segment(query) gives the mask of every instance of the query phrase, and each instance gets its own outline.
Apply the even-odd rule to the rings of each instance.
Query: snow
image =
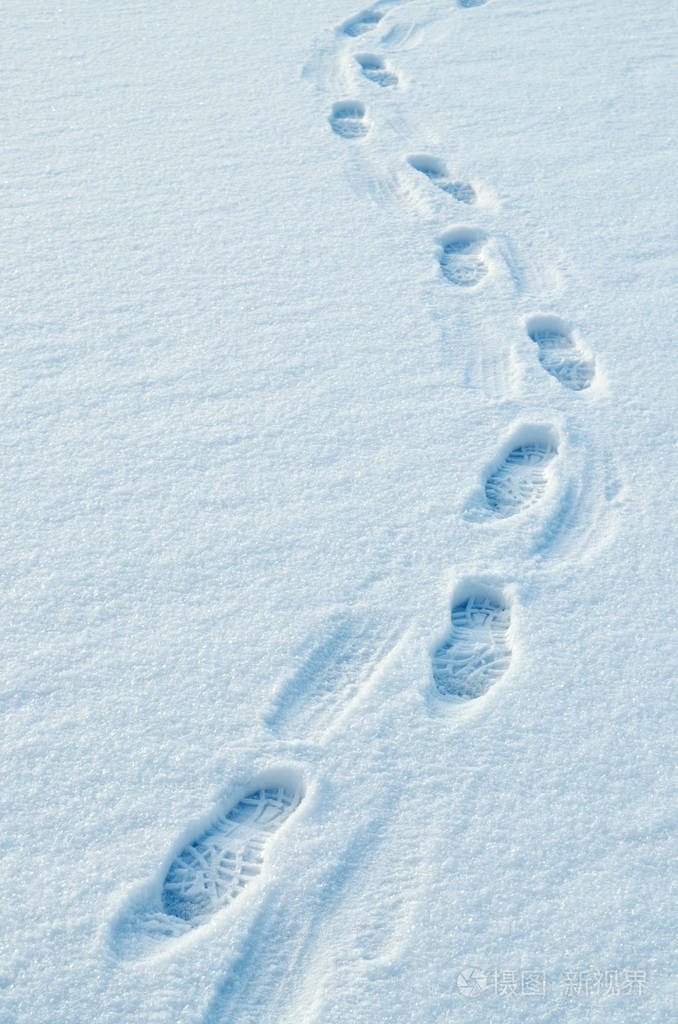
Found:
[[[337,1],[267,4],[51,3],[11,4],[4,23],[3,307],[5,311],[3,563],[3,896],[0,1023],[203,1024],[665,1023],[675,1015],[675,945],[670,882],[675,860],[675,546],[675,201],[676,13],[672,5],[584,0],[445,0],[350,8]],[[242,891],[185,929],[167,912],[168,879],[236,822],[253,794],[278,787],[286,807],[252,868],[247,822],[236,832]],[[501,651],[483,674],[484,627],[451,623],[451,610],[490,597],[502,614]],[[476,673],[472,688],[447,700],[434,684],[433,661],[448,641],[452,670]],[[513,453],[532,444],[548,453],[536,467]],[[151,919],[169,934],[156,943],[144,930]]]

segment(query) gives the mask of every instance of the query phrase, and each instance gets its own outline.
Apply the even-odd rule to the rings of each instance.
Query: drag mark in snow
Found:
[[[347,21],[341,27],[341,31],[350,37],[357,37],[366,33],[382,20],[384,14],[371,10],[365,10]]]
[[[262,786],[250,792],[228,810],[220,813],[198,837],[186,845],[171,862],[160,889],[159,905],[152,906],[152,901],[125,914],[114,935],[114,944],[121,956],[138,956],[152,951],[160,942],[176,938],[205,923],[218,911],[229,905],[260,872],[267,843],[299,805],[302,795],[301,788],[288,783]]]
[[[364,137],[369,132],[369,123],[366,118],[366,109],[363,103],[359,101],[342,101],[334,104],[329,118],[329,122],[334,132],[342,138],[353,139]]]
[[[451,195],[458,201],[470,205],[475,203],[477,198],[475,191],[469,183],[451,179],[445,163],[434,157],[413,155],[408,158],[408,163],[416,170],[423,174],[434,184],[443,191]]]
[[[475,699],[483,695],[506,671],[510,663],[511,651],[509,643],[510,611],[500,594],[479,585],[468,590],[462,600],[456,599],[451,609],[451,627],[445,639],[435,652],[432,661],[433,679],[440,696],[458,701]]]
[[[360,66],[363,75],[369,80],[382,87],[394,86],[398,84],[398,76],[382,58],[376,55],[370,54],[356,54],[355,59]]]
[[[485,497],[490,511],[499,518],[507,518],[534,505],[541,497],[548,481],[547,466],[557,453],[557,444],[551,431],[535,431],[532,436],[525,436],[521,443],[512,448],[498,466],[487,478],[485,485]]]
[[[483,250],[488,237],[479,229],[459,227],[446,232],[440,239],[441,246],[439,256],[439,262],[443,276],[452,284],[462,287],[474,287],[484,279],[488,272],[488,266],[483,256]]]
[[[568,325],[557,317],[540,315],[531,318],[527,324],[527,333],[531,340],[537,344],[539,351],[539,359],[543,368],[566,388],[576,391],[584,390],[590,386],[595,373],[594,361],[586,355],[576,343]]]

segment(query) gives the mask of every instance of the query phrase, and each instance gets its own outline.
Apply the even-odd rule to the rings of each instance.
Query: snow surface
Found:
[[[33,1],[5,5],[3,31],[2,306],[5,312],[3,525],[3,884],[0,1019],[3,1024],[268,1024],[519,1024],[666,1024],[676,1016],[674,735],[676,437],[676,6],[637,0],[435,0],[352,9],[338,0],[273,4]],[[241,891],[186,929],[167,911],[169,880],[236,824]],[[241,818],[266,790],[286,808],[263,835]],[[546,992],[502,992],[520,972],[544,972]],[[432,661],[446,651],[444,693],[434,682]],[[537,466],[514,452],[535,445],[549,453]],[[471,967],[483,972],[487,985],[474,996],[468,989]],[[166,931],[157,943],[143,939],[148,920]]]

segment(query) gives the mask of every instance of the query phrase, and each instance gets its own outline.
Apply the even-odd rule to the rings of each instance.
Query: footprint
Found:
[[[344,139],[355,139],[363,137],[369,132],[369,124],[366,118],[366,109],[363,103],[359,101],[344,101],[333,104],[329,122],[334,132]]]
[[[381,57],[371,54],[356,54],[355,58],[361,68],[363,75],[371,81],[382,87],[394,86],[398,84],[398,77]]]
[[[466,9],[471,8],[482,6],[488,1],[486,0],[457,0],[457,5],[462,8]]]
[[[307,649],[298,667],[280,686],[271,709],[266,717],[267,723],[277,735],[287,739],[304,737],[307,741],[316,739],[325,733],[354,699],[396,641],[398,630],[383,632],[378,623],[363,621],[358,617],[341,617],[326,624],[321,631],[320,639]]]
[[[301,795],[288,787],[279,786],[255,790],[243,798],[225,814],[221,814],[200,837],[185,847],[171,864],[162,886],[162,903],[164,912],[187,921],[194,926],[205,922],[218,910],[232,902],[251,879],[260,873],[266,842],[298,806]]]
[[[380,43],[383,46],[390,49],[412,49],[417,46],[421,38],[422,32],[422,22],[415,20],[407,20],[393,25],[381,38]]]
[[[369,31],[382,20],[384,14],[370,10],[365,10],[347,21],[341,26],[341,30],[345,34],[351,37],[357,37],[364,34]]]
[[[441,190],[451,195],[458,201],[470,205],[474,204],[477,199],[475,191],[470,184],[460,181],[451,180],[445,164],[440,160],[434,157],[416,155],[408,157],[408,163],[416,170],[423,174]]]
[[[440,696],[457,701],[475,699],[483,695],[506,671],[510,663],[511,651],[509,640],[510,610],[500,594],[481,585],[477,585],[468,590],[461,600],[457,596],[451,608],[451,628],[446,638],[433,655],[432,668],[434,682]]]
[[[160,888],[159,905],[157,899],[126,912],[114,935],[114,943],[121,956],[137,956],[149,952],[160,941],[178,937],[205,923],[217,912],[230,904],[261,871],[266,844],[298,806],[302,797],[302,787],[286,782],[256,787],[229,809],[219,814],[202,834],[185,846],[171,862]]]
[[[453,284],[463,287],[472,287],[480,283],[488,272],[488,266],[482,255],[487,238],[485,233],[477,229],[460,227],[448,231],[440,238],[441,248],[439,258],[440,266],[444,277]]]
[[[564,386],[575,391],[584,390],[590,386],[595,373],[595,363],[577,345],[573,339],[569,326],[562,320],[554,316],[540,315],[531,318],[526,324],[529,338],[538,345],[540,362],[544,369]]]
[[[507,518],[535,504],[542,496],[548,481],[547,466],[557,453],[558,449],[557,442],[552,431],[543,429],[525,433],[519,444],[515,444],[501,462],[487,478],[485,485],[485,495],[488,508],[496,517]]]

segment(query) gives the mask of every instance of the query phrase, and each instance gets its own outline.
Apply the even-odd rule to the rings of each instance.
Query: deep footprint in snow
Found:
[[[364,34],[369,31],[382,20],[384,14],[371,10],[365,10],[347,21],[341,27],[341,31],[345,34],[351,37],[357,37]]]
[[[355,139],[364,137],[369,132],[369,124],[366,117],[366,107],[359,101],[343,101],[333,105],[329,121],[333,131],[342,138]]]
[[[285,786],[261,788],[248,794],[226,813],[220,815],[202,835],[183,849],[171,864],[162,886],[161,898],[165,914],[187,921],[194,927],[205,922],[217,911],[233,901],[252,878],[260,873],[266,843],[298,806],[301,794]]]
[[[267,843],[300,804],[303,788],[289,782],[260,785],[213,820],[211,825],[180,851],[170,864],[158,894],[155,886],[143,885],[115,922],[111,937],[114,950],[122,959],[135,959],[155,952],[168,941],[175,940],[208,921],[216,913],[229,905],[260,872]]]
[[[507,518],[535,504],[542,496],[548,481],[548,465],[557,453],[557,444],[553,436],[548,432],[540,431],[532,438],[527,438],[510,450],[499,466],[488,477],[485,484],[485,495],[488,507],[496,517]]]
[[[470,8],[482,6],[488,1],[486,0],[457,0],[457,5],[462,8]]]
[[[536,343],[539,349],[539,360],[544,369],[564,386],[575,391],[584,390],[590,386],[595,373],[595,363],[575,343],[568,325],[558,317],[541,315],[531,318],[527,324],[527,333],[531,340]]]
[[[416,170],[424,175],[441,190],[451,195],[458,201],[470,205],[474,204],[477,199],[475,191],[469,183],[451,179],[445,163],[434,157],[416,155],[408,157],[408,163]]]
[[[381,57],[371,54],[356,54],[355,59],[360,66],[363,74],[367,79],[382,87],[394,86],[398,84],[398,77],[386,62]]]
[[[479,587],[463,599],[454,603],[451,610],[451,628],[446,638],[433,655],[432,664],[433,679],[440,696],[457,700],[471,700],[482,696],[506,671],[510,663],[511,651],[509,643],[510,610],[500,595]]]
[[[462,287],[472,287],[478,284],[486,277],[489,268],[483,256],[483,250],[488,237],[484,232],[471,228],[456,228],[449,231],[440,239],[441,247],[439,258],[440,267],[444,277],[453,284]]]

